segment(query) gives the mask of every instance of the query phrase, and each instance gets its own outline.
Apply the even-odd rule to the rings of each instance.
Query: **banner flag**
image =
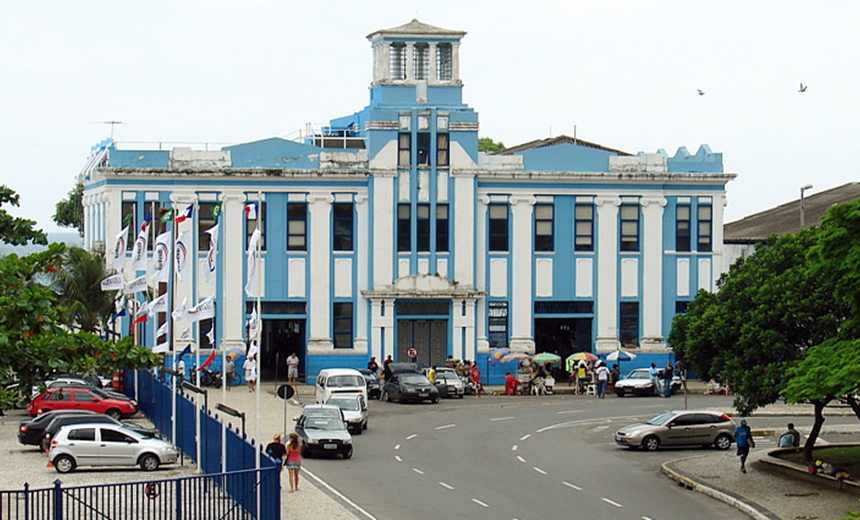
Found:
[[[134,321],[133,324],[144,323],[146,323],[148,319],[148,314],[144,312],[145,313],[140,314]]]
[[[102,292],[124,289],[125,284],[124,279],[122,273],[118,273],[107,277],[101,281],[100,286]]]
[[[215,315],[215,309],[214,296],[210,296],[193,307],[188,312],[188,317],[191,322],[197,322],[204,319],[213,318]]]
[[[167,334],[168,330],[168,323],[166,320],[165,323],[158,328],[156,332],[156,338],[158,338]]]
[[[177,357],[177,360],[183,357],[183,356],[191,354],[191,344],[188,344],[180,353]]]
[[[169,351],[169,340],[168,342],[164,342],[156,345],[151,352],[156,353],[164,353]]]
[[[258,326],[258,322],[257,317],[256,308],[254,308],[249,319],[248,326],[248,340],[251,341],[255,340],[257,336]]]
[[[166,293],[158,297],[153,300],[150,304],[150,314],[162,312],[167,312],[167,306]]]
[[[217,256],[218,250],[219,224],[217,224],[205,232],[210,236],[209,250],[207,256],[201,260],[201,271],[205,282],[211,285],[216,285]]]
[[[164,282],[168,282],[169,269],[169,261],[171,249],[171,232],[165,232],[157,236],[153,256],[153,268],[150,277],[150,281]]]
[[[127,310],[123,307],[120,311],[112,315],[110,319],[109,320],[109,324],[113,324],[116,320],[118,318],[127,315],[126,311]]]
[[[124,294],[133,294],[139,292],[143,292],[147,290],[147,286],[146,275],[141,276],[136,278],[127,283],[124,290]]]
[[[247,277],[245,288],[245,292],[248,297],[258,297],[257,287],[258,265],[257,245],[262,235],[258,227],[254,231],[248,245],[246,265]]]
[[[178,307],[174,309],[171,315],[174,321],[177,321],[184,318],[187,314],[187,297],[183,299],[182,304]]]
[[[191,219],[193,215],[194,205],[190,204],[181,214],[176,215],[175,222],[180,224],[186,220]]]
[[[116,236],[112,264],[112,266],[121,270],[123,269],[126,257],[127,241],[129,227],[125,226]]]
[[[213,350],[204,362],[196,371],[200,371],[210,366],[214,360],[215,358],[215,351]]]
[[[180,335],[179,340],[187,340],[191,339],[191,329],[187,327],[183,331]]]
[[[180,234],[175,245],[174,258],[174,265],[175,271],[180,283],[185,283],[187,272],[188,248],[186,242],[186,232],[182,231]]]
[[[246,219],[251,220],[257,220],[257,214],[258,202],[254,201],[255,202],[250,202],[245,204],[244,209]]]

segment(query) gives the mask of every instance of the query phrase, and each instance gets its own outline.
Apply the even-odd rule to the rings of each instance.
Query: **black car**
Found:
[[[367,387],[367,396],[372,399],[374,398],[378,399],[381,394],[381,386],[380,381],[375,373],[368,369],[357,369],[364,376]]]
[[[135,432],[144,437],[152,438],[159,436],[159,431],[153,428],[149,428],[130,422],[121,422],[107,415],[98,413],[91,415],[63,415],[53,418],[44,429],[44,433],[39,446],[45,451],[50,448],[51,441],[61,427],[74,424],[92,423],[107,424],[122,426]]]
[[[386,383],[385,392],[387,401],[397,400],[401,403],[410,402],[417,402],[428,400],[434,403],[439,403],[439,389],[423,375],[419,373],[405,372],[393,374]]]
[[[34,418],[20,423],[17,436],[20,444],[27,445],[40,446],[45,434],[45,428],[56,418],[62,416],[81,416],[89,418],[93,418],[93,416],[100,415],[95,412],[87,410],[59,410],[47,412]]]

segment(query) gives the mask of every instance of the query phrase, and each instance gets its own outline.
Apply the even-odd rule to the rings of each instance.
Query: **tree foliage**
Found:
[[[31,241],[37,244],[47,244],[47,237],[43,231],[35,228],[36,222],[32,220],[13,217],[7,211],[3,209],[3,204],[15,206],[19,206],[19,196],[15,191],[4,185],[0,185],[0,241],[14,245],[24,245]]]
[[[55,213],[53,217],[54,222],[63,227],[72,227],[78,230],[79,233],[82,237],[84,233],[84,219],[83,204],[82,200],[83,196],[83,186],[82,182],[78,181],[75,186],[68,194],[67,198],[57,202]]]
[[[847,307],[834,299],[832,285],[815,277],[807,261],[807,251],[816,244],[817,230],[813,227],[798,234],[772,238],[753,255],[734,264],[718,283],[719,292],[715,294],[700,293],[688,307],[686,313],[676,316],[669,338],[676,355],[702,376],[727,382],[738,395],[734,404],[744,416],[759,407],[775,402],[780,397],[787,380],[786,370],[793,361],[802,359],[809,348],[835,336],[846,315]]]
[[[504,144],[501,142],[496,142],[491,139],[493,138],[483,137],[478,139],[478,150],[481,152],[491,152],[491,153],[503,151],[506,149]]]
[[[103,256],[97,252],[92,252],[76,247],[71,247],[62,258],[62,267],[56,274],[56,286],[60,302],[67,310],[71,325],[84,331],[95,332],[103,329],[113,310],[114,306],[112,293],[102,291],[100,283],[108,275],[104,262]]]

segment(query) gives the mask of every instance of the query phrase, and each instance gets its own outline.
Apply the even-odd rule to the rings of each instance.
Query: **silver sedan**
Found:
[[[697,411],[674,411],[663,413],[644,423],[630,425],[617,431],[614,436],[616,444],[636,449],[641,447],[650,451],[656,450],[661,446],[713,446],[722,450],[729,449],[734,440],[733,436],[735,425],[730,417],[720,412],[704,410]]]

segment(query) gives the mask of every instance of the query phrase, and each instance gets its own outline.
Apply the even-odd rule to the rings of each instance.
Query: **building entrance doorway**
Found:
[[[294,351],[299,358],[299,381],[304,381],[305,377],[306,346],[305,341],[305,320],[263,319],[259,366],[260,378],[263,382],[286,382],[287,378],[286,358]]]
[[[447,320],[409,319],[397,319],[397,340],[396,361],[409,363],[410,359],[407,353],[409,348],[414,348],[418,351],[417,362],[422,366],[443,365],[447,356],[448,339],[447,334]]]
[[[546,352],[555,353],[561,357],[561,367],[554,367],[560,370],[556,378],[564,380],[570,375],[566,372],[565,359],[576,352],[585,351],[592,352],[592,318],[553,318],[551,319],[535,319],[535,339],[536,353]]]

